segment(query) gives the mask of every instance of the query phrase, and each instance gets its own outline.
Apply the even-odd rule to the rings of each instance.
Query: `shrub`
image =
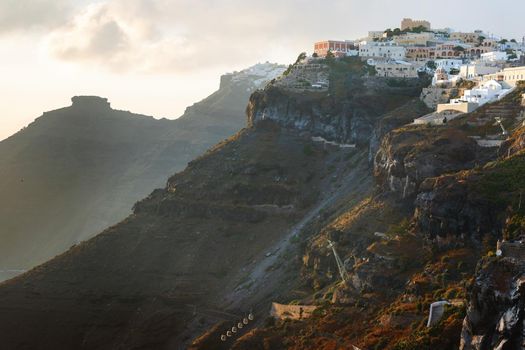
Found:
[[[303,153],[307,156],[312,156],[314,153],[314,151],[311,145],[304,145],[303,149]]]

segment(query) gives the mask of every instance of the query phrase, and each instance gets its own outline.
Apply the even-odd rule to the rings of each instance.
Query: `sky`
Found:
[[[221,74],[245,68],[259,62],[291,63],[301,51],[311,52],[315,41],[329,39],[355,39],[366,36],[367,31],[398,27],[403,17],[429,20],[434,28],[449,27],[459,31],[482,30],[501,37],[521,39],[525,34],[522,17],[525,12],[525,2],[514,0],[478,0],[475,5],[454,0],[396,0],[239,0],[0,0],[0,141],[28,124],[44,112],[70,105],[70,97],[77,95],[95,95],[107,97],[115,108],[143,114],[174,119],[182,115],[185,108],[217,90]]]

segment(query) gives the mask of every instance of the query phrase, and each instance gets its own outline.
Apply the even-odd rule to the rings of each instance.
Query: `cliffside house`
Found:
[[[468,113],[473,111],[483,105],[500,99],[512,90],[506,88],[499,82],[495,80],[490,80],[483,83],[478,87],[470,90],[465,90],[463,96],[457,99],[451,99],[449,104],[439,104],[437,108],[437,112],[441,112],[447,110],[452,110],[464,113]]]
[[[481,106],[485,104],[499,99],[502,95],[508,91],[508,89],[504,89],[501,83],[495,80],[490,80],[481,84],[480,87],[469,90],[465,90],[463,96],[458,99],[452,99],[450,103],[475,103]]]

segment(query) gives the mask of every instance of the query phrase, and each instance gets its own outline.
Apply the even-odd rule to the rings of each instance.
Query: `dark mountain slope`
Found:
[[[148,198],[136,204],[134,214],[123,222],[36,269],[4,283],[1,289],[0,342],[10,348],[52,349],[107,349],[164,348],[182,341],[176,337],[192,319],[193,305],[198,305],[197,314],[206,316],[206,309],[222,309],[217,301],[240,268],[263,258],[267,250],[320,196],[322,177],[326,176],[326,163],[334,156],[292,132],[282,131],[272,125],[242,132],[234,140],[219,146],[203,157],[191,163],[186,170],[170,179],[167,188],[153,192]],[[313,155],[305,157],[305,144]]]
[[[189,108],[179,120],[156,119],[149,117],[111,109],[104,99],[93,97],[75,97],[72,106],[45,113],[26,128],[0,143],[0,196],[5,204],[0,207],[0,281],[44,261],[129,215],[133,203],[149,194],[154,188],[163,187],[167,177],[184,168],[188,162],[219,141],[231,135],[244,126],[246,101],[253,90],[284,70],[280,65],[260,64],[244,71],[222,76],[220,89],[209,97]]]
[[[301,257],[307,237],[316,233],[315,226],[340,214],[370,195],[373,185],[368,159],[369,146],[361,135],[357,148],[336,144],[342,139],[330,139],[330,133],[318,134],[323,124],[341,128],[332,120],[317,112],[318,108],[313,103],[309,113],[298,117],[308,119],[316,128],[303,124],[298,128],[284,119],[258,120],[250,113],[251,127],[189,164],[186,170],[170,178],[166,187],[155,191],[146,199],[137,203],[129,218],[56,258],[0,286],[0,329],[4,330],[0,342],[10,348],[97,349],[179,349],[218,322],[235,318],[253,309],[259,326],[267,313],[270,300],[284,301],[305,293],[301,285]],[[352,95],[343,92],[367,81],[367,66],[352,58],[345,67],[353,76],[339,96],[329,91],[316,91],[338,114],[337,120],[348,125],[356,133],[364,124],[370,138],[373,128],[383,115],[393,116],[410,104],[416,108],[420,86],[418,81],[409,82],[411,87],[392,88],[380,80],[373,80],[374,89]],[[388,92],[388,105],[367,107],[367,101],[373,101]],[[219,349],[231,346],[214,336],[211,349]],[[350,98],[353,102],[346,110],[339,110],[337,105]],[[263,110],[253,102],[250,112]],[[286,97],[297,98],[300,94],[295,90]],[[289,93],[281,86],[279,93]],[[338,74],[342,77],[345,69],[340,69]],[[328,144],[318,136],[327,137]]]

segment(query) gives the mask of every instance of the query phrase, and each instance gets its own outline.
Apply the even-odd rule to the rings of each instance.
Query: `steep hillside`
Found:
[[[522,171],[523,130],[521,117],[523,85],[502,101],[492,104],[443,126],[404,126],[385,135],[374,161],[376,191],[356,205],[351,203],[339,207],[325,218],[321,218],[310,227],[303,243],[301,296],[290,294],[281,298],[280,302],[303,305],[315,305],[317,309],[312,318],[301,320],[268,320],[266,325],[235,338],[232,349],[335,349],[445,349],[517,349],[523,342],[523,293],[522,289],[524,248],[519,240],[523,240],[522,193],[524,189]],[[431,327],[426,327],[431,302],[447,300],[452,304],[446,307],[444,317]],[[499,147],[487,147],[487,140],[501,140],[499,127],[494,123],[494,109],[498,113],[507,129],[514,131],[513,136]],[[334,242],[348,272],[347,283],[341,283],[333,255],[327,244],[328,239]],[[517,242],[501,244],[501,257],[494,257],[497,239]],[[202,346],[202,338],[197,349],[213,348]],[[488,253],[489,258],[478,260]]]
[[[251,95],[248,107],[248,127],[192,162],[185,170],[169,178],[167,185],[135,204],[133,214],[122,222],[35,269],[0,285],[0,315],[1,343],[9,348],[142,349],[242,350],[263,349],[444,349],[513,349],[523,338],[522,258],[524,251],[520,241],[524,230],[522,210],[523,84],[503,99],[443,125],[408,125],[413,118],[429,112],[418,98],[427,79],[385,79],[374,77],[371,68],[356,58],[298,61],[282,76]],[[429,307],[434,301],[447,301],[443,316],[427,327]],[[495,110],[512,136],[507,141],[494,121]],[[254,317],[246,326],[231,332],[250,312]],[[274,317],[270,317],[271,302],[285,304],[274,308]],[[337,264],[330,240],[341,259]]]
[[[372,195],[373,182],[370,176],[369,145],[363,141],[355,148],[342,144],[313,128],[289,126],[284,119],[256,120],[254,112],[262,107],[252,102],[249,111],[250,127],[189,164],[186,170],[170,178],[166,187],[155,191],[147,198],[137,203],[131,216],[92,239],[78,245],[53,260],[0,285],[0,329],[4,330],[1,343],[11,348],[65,348],[90,349],[179,348],[224,319],[229,322],[251,311],[255,314],[257,326],[265,318],[270,302],[304,294],[300,275],[302,243],[319,224]],[[321,92],[321,99],[338,103],[351,99],[354,103],[340,116],[341,124],[357,118],[360,123],[372,126],[379,122],[382,114],[392,117],[409,105],[416,106],[419,90],[417,80],[410,89],[392,87],[379,80],[373,80],[374,90],[358,98],[349,93],[335,94],[329,89]],[[348,62],[348,74],[355,74],[343,91],[368,82],[366,66],[357,60]],[[366,101],[380,98],[387,92],[392,95],[387,106],[368,106]],[[213,349],[230,347],[229,343],[221,343],[217,337],[207,337]],[[310,115],[314,125],[325,123],[316,115]],[[337,67],[340,76],[346,71]],[[286,94],[292,90],[279,89]]]
[[[189,108],[179,120],[158,119],[111,109],[106,100],[95,97],[74,97],[72,106],[45,113],[26,128],[0,143],[0,196],[5,204],[0,209],[0,281],[59,254],[80,241],[87,239],[130,214],[133,203],[149,194],[153,189],[164,186],[167,177],[184,168],[188,162],[216,143],[241,129],[245,123],[245,109],[250,93],[282,72],[284,67],[272,64],[260,64],[246,70],[222,76],[220,89],[209,97]]]
[[[34,270],[4,283],[0,290],[2,342],[11,348],[100,349],[168,348],[182,342],[181,335],[188,326],[205,329],[225,311],[221,299],[228,287],[241,283],[240,268],[261,261],[279,238],[315,204],[330,179],[328,169],[336,157],[341,157],[341,151],[327,152],[319,145],[294,133],[270,125],[242,132],[229,142],[218,146],[201,158],[191,163],[185,171],[171,178],[166,189],[155,191],[146,199],[136,204],[134,214],[121,223]],[[341,166],[352,166],[351,160],[359,162],[359,155],[351,155],[351,159],[342,162]],[[251,306],[243,306],[230,312],[247,312]],[[194,319],[193,311],[200,317]]]

